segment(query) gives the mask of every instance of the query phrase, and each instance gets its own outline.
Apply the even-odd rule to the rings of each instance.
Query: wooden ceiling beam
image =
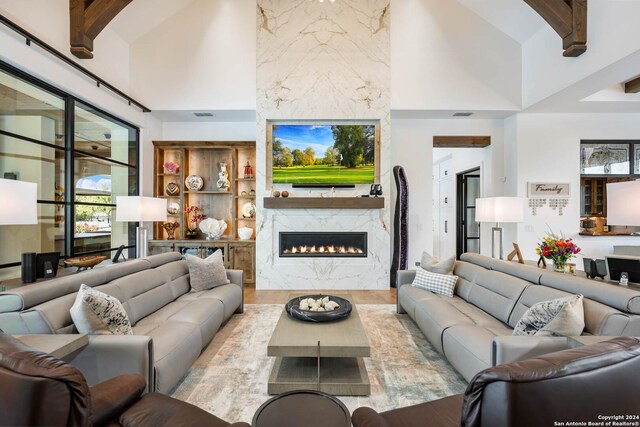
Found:
[[[639,93],[640,91],[640,77],[625,83],[625,93]]]
[[[563,56],[568,57],[577,57],[586,51],[587,47],[587,0],[524,0],[527,4],[539,14],[560,36],[563,41]]]
[[[491,136],[433,136],[433,148],[481,148],[489,146],[491,143]]]
[[[77,57],[83,59],[88,59],[93,58],[93,42],[98,35],[132,0],[69,0],[70,18],[70,37],[71,53]]]

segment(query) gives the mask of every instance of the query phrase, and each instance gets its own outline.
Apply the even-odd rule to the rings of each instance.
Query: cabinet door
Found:
[[[245,245],[231,245],[230,249],[231,261],[231,269],[244,270],[244,279],[245,283],[250,284],[255,283],[255,246],[251,244],[247,244]]]
[[[455,190],[454,181],[452,178],[440,180],[439,198],[440,202],[440,208],[449,208],[453,207],[453,202],[455,195]]]
[[[173,252],[174,250],[174,244],[171,242],[149,242],[149,255],[155,255],[164,253]]]
[[[456,232],[454,220],[454,212],[452,208],[445,207],[440,209],[440,218],[439,243],[439,258],[445,258],[450,257],[455,255],[455,247]]]

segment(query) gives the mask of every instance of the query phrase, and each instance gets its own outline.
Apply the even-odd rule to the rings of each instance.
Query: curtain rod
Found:
[[[28,46],[34,43],[47,52],[94,80],[95,80],[98,87],[103,86],[107,88],[127,101],[129,105],[134,105],[140,108],[144,112],[151,112],[151,110],[139,102],[124,93],[106,81],[82,66],[45,42],[10,20],[0,13],[0,22],[15,32],[24,37]]]

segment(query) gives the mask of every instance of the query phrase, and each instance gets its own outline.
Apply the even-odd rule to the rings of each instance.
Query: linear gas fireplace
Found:
[[[367,232],[279,232],[279,257],[367,257]]]

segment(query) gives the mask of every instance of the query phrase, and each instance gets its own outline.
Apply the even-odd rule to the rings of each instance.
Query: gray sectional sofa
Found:
[[[566,337],[524,337],[511,335],[515,325],[528,308],[538,302],[575,294],[584,294],[585,329],[582,335],[623,336],[640,336],[640,291],[634,289],[558,273],[534,267],[468,253],[462,255],[460,261],[456,261],[454,272],[459,277],[453,298],[444,297],[411,286],[416,271],[398,271],[398,313],[408,313],[434,347],[468,380],[483,369],[499,364],[512,362],[567,348],[568,344]]]
[[[85,284],[115,297],[122,302],[133,327],[134,335],[90,335],[90,344],[71,362],[81,370],[91,385],[124,373],[139,373],[146,377],[149,391],[169,392],[187,372],[207,344],[212,340],[220,326],[234,314],[243,312],[243,272],[239,270],[226,270],[231,283],[201,292],[190,292],[188,266],[178,253],[165,253],[66,276],[0,293],[0,329],[10,334],[56,334],[77,333],[69,312],[81,284]]]

